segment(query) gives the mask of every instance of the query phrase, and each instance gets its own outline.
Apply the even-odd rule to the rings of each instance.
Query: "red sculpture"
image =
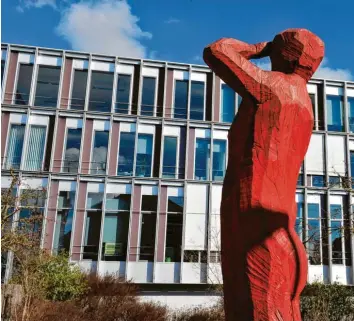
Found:
[[[295,196],[298,174],[309,144],[313,126],[313,111],[306,85],[324,57],[324,44],[317,36],[305,29],[289,29],[275,36],[273,41],[251,45],[234,39],[224,38],[204,48],[204,59],[213,71],[242,97],[242,102],[229,132],[229,155],[228,166],[224,182],[221,209],[221,233],[222,267],[224,286],[224,300],[226,320],[245,321],[300,321],[299,297],[307,281],[307,258],[305,250],[295,231],[296,209]],[[263,71],[248,60],[269,56],[272,64],[272,71]]]

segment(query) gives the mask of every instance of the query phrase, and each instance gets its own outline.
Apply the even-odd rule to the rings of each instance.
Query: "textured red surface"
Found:
[[[217,75],[242,96],[242,103],[229,131],[229,156],[227,172],[224,180],[221,211],[221,240],[225,309],[227,320],[244,321],[297,321],[301,320],[299,308],[299,297],[307,279],[307,257],[303,246],[294,229],[296,214],[295,192],[298,174],[309,144],[313,126],[313,115],[311,102],[307,91],[306,84],[319,65],[324,55],[324,44],[317,36],[305,29],[289,29],[275,36],[273,41],[251,45],[234,39],[224,38],[204,48],[204,60]],[[269,56],[272,64],[272,71],[263,71],[248,60]]]

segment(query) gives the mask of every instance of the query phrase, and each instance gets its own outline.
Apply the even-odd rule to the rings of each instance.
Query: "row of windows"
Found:
[[[185,141],[176,136],[164,135],[162,142],[152,134],[140,133],[130,132],[120,132],[116,176],[130,176],[145,177],[160,176],[152,170],[158,167],[160,161],[159,156],[155,156],[157,150],[163,148],[161,175],[164,178],[181,179],[185,177]],[[11,124],[8,138],[6,154],[3,167],[7,169],[21,169],[31,171],[42,171],[44,167],[44,157],[46,146],[47,126],[30,125],[26,152],[24,146],[26,124]],[[223,181],[226,169],[227,141],[222,139],[196,138],[195,142],[194,179],[204,180]],[[66,139],[64,143],[64,154],[62,160],[55,160],[55,164],[59,164],[60,172],[71,173],[78,173],[82,168],[80,160],[80,154],[83,137],[81,128],[67,128]],[[93,136],[93,142],[91,150],[91,156],[89,164],[82,164],[89,169],[90,174],[107,174],[107,160],[109,141],[109,131],[103,131],[95,130]]]
[[[132,103],[133,87],[133,75],[125,74],[119,74],[114,87],[114,72],[92,71],[89,87],[88,110],[98,112],[112,112],[123,114],[139,114],[145,116],[162,116],[161,106],[157,106],[158,78],[147,76],[142,77],[140,110],[138,111],[137,105]],[[173,108],[166,107],[165,116],[182,119],[203,120],[211,117],[206,115],[206,82],[191,80],[190,89],[188,80],[174,80],[174,91]],[[41,107],[57,107],[59,89],[61,73],[61,67],[39,65],[33,105]],[[5,101],[11,101],[16,105],[29,105],[34,65],[20,63],[19,68],[14,98],[11,93],[5,93]],[[88,70],[74,69],[70,98],[68,102],[69,108],[75,110],[84,110],[85,106],[88,78]],[[236,93],[223,83],[221,90],[222,95],[221,104],[221,122],[232,122],[235,113]],[[112,107],[112,98],[115,86],[115,101]],[[242,101],[238,98],[238,104]],[[188,115],[188,103],[190,106]]]

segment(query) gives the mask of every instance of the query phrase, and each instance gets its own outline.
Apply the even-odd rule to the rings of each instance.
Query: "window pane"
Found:
[[[330,176],[329,179],[329,187],[337,187],[337,188],[341,187],[341,180],[339,176]]]
[[[141,211],[144,212],[155,212],[157,211],[158,197],[155,195],[143,195],[142,198]]]
[[[353,189],[354,187],[354,151],[350,151],[350,155],[351,171],[352,187]]]
[[[104,221],[103,241],[102,252],[102,259],[108,261],[126,261],[126,253],[128,236],[129,218],[129,212],[125,212],[123,213],[106,213]]]
[[[93,193],[89,192],[87,198],[87,206],[85,206],[89,209],[102,209],[103,195],[103,193]]]
[[[175,83],[175,88],[174,109],[174,118],[186,119],[187,117],[188,92],[188,81],[176,80]]]
[[[325,185],[325,181],[324,176],[317,175],[313,175],[312,186],[317,187],[324,187]]]
[[[183,213],[184,201],[184,197],[170,196],[168,196],[168,212],[177,213]]]
[[[308,218],[319,218],[320,216],[319,204],[309,203],[308,204]]]
[[[42,169],[46,135],[46,127],[42,126],[31,125],[29,137],[28,147],[25,164],[25,170],[38,171]]]
[[[314,121],[314,128],[313,126],[314,130],[316,126],[316,121],[317,121],[315,117],[316,117],[315,110],[315,106],[316,106],[315,102],[316,98],[315,94],[311,94],[310,92],[309,96],[311,101],[313,113]]]
[[[67,141],[65,151],[63,170],[63,172],[69,172],[76,173],[78,172],[80,155],[81,138],[82,132],[82,128],[77,128],[79,129],[68,129],[67,134]]]
[[[121,132],[120,135],[119,158],[118,156],[118,175],[128,176],[132,176],[133,172],[134,155],[135,137],[135,132]]]
[[[326,100],[327,108],[327,113],[328,131],[344,131],[344,127],[343,108],[343,97],[341,96],[335,96],[327,95],[327,102]]]
[[[349,119],[349,128],[350,132],[354,132],[354,97],[348,97],[348,101]]]
[[[59,209],[74,208],[75,198],[75,191],[62,191],[59,193],[58,206]]]
[[[337,221],[332,221],[331,224],[331,233],[332,253],[332,262],[335,264],[343,264],[343,259],[342,238],[342,229],[341,222]]]
[[[73,212],[75,212],[71,209],[64,209],[66,210],[62,210],[58,211],[56,220],[55,224],[54,241],[53,248],[55,253],[57,253],[61,251],[62,250],[66,250],[64,251],[69,252],[70,248],[70,243],[72,228]]]
[[[330,208],[331,219],[342,219],[342,209],[341,205],[333,204],[332,205],[331,203]]]
[[[87,213],[85,224],[85,231],[84,248],[83,259],[97,260],[98,256],[99,242],[100,238],[101,224],[101,220],[102,212],[98,211],[88,212]]]
[[[300,238],[302,234],[303,224],[303,218],[304,204],[302,202],[298,202],[300,203],[297,203],[297,214],[295,228],[296,231],[299,236]]]
[[[204,82],[195,81],[191,81],[191,91],[190,112],[190,119],[197,120],[203,120],[204,118],[204,90],[205,86]]]
[[[140,247],[140,251],[139,260],[143,260],[152,261],[154,260],[155,236],[156,228],[156,213],[152,213],[154,214],[142,214],[141,227]]]
[[[214,140],[213,143],[213,180],[219,181],[223,181],[225,173],[226,169],[226,141],[224,140]]]
[[[2,86],[4,74],[5,68],[5,60],[1,60],[1,86]]]
[[[124,75],[120,74],[119,76],[118,74],[118,79],[116,97],[115,112],[118,113],[128,114],[130,98],[130,90],[131,76],[129,75]],[[136,110],[136,106],[135,105],[132,109],[135,108]]]
[[[146,177],[150,177],[151,176],[152,154],[152,149],[153,135],[147,134],[138,134],[137,160],[136,161],[136,176]]]
[[[167,214],[166,240],[165,257],[165,262],[181,262],[181,252],[182,236],[183,218],[183,214]]]
[[[221,112],[222,122],[227,122],[231,123],[233,120],[235,113],[235,94],[234,90],[229,87],[228,85],[224,84],[222,84],[222,97]]]
[[[310,264],[314,265],[318,265],[321,264],[321,251],[320,253],[321,245],[320,228],[320,224],[319,220],[309,220],[308,227],[309,242],[308,243],[308,251]]]
[[[108,193],[106,196],[106,210],[113,211],[111,210],[118,211],[129,211],[130,209],[130,205],[131,195],[129,194],[116,194]]]
[[[7,150],[6,165],[6,169],[19,169],[20,167],[22,154],[24,135],[25,129],[25,125],[11,125],[11,127],[8,142]]]
[[[95,136],[93,152],[91,166],[91,174],[105,174],[106,172],[107,151],[108,147],[109,132],[107,131],[95,131]]]
[[[33,64],[20,64],[16,92],[15,100],[15,104],[24,105],[28,105],[31,86],[33,68]]]
[[[70,107],[71,109],[80,110],[84,110],[86,93],[87,81],[88,71],[86,70],[75,70],[74,73],[73,87],[71,95],[71,100]]]
[[[38,73],[36,92],[35,101],[34,106],[52,107],[56,107],[57,105],[58,91],[59,87],[60,77],[61,68],[59,67],[39,66]]]
[[[114,77],[113,73],[106,72],[92,71],[91,80],[90,98],[89,105],[89,111],[110,112],[111,110],[112,95],[113,85],[113,77]]]
[[[204,138],[197,138],[196,141],[196,145],[195,166],[195,179],[198,180],[207,180],[209,179],[210,157],[210,139]]]
[[[299,174],[298,177],[297,182],[297,186],[303,186],[304,185],[303,182],[303,174]]]
[[[153,116],[155,103],[155,96],[156,82],[156,78],[150,77],[143,77],[142,93],[141,110],[141,115],[149,116]]]
[[[164,137],[164,146],[163,161],[163,165],[162,176],[166,178],[175,178],[176,170],[177,148],[177,137],[166,137],[168,136]]]

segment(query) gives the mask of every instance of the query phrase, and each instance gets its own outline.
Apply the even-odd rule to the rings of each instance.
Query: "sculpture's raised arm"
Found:
[[[249,59],[261,58],[269,55],[271,48],[271,43],[267,42],[251,45],[235,39],[229,38],[223,38],[206,47],[204,50],[203,55],[204,60],[212,70],[228,84],[232,88],[243,97],[250,95],[261,103],[268,99],[271,92],[268,86],[268,81],[269,75],[250,61]]]

